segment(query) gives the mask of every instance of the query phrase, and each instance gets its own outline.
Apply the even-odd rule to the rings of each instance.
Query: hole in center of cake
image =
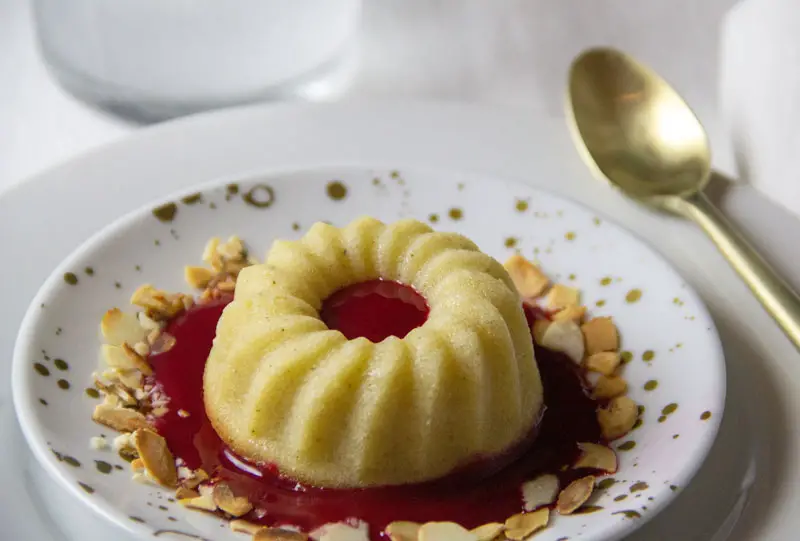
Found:
[[[403,338],[412,330],[424,324],[429,314],[429,308],[425,299],[413,287],[394,281],[378,279],[357,283],[338,290],[324,301],[320,314],[321,318],[329,328],[340,331],[349,339],[364,337],[375,343],[379,342],[390,336]]]

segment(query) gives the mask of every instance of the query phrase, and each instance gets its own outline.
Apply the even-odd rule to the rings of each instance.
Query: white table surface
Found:
[[[735,0],[656,0],[634,4],[627,0],[595,0],[589,8],[584,0],[491,0],[366,0],[365,50],[362,71],[347,99],[413,97],[475,101],[505,107],[533,109],[548,115],[560,115],[563,76],[569,59],[586,45],[602,43],[622,47],[637,54],[667,76],[691,102],[708,127],[715,146],[718,168],[734,175],[733,160],[716,111],[717,38],[719,20]],[[75,101],[52,82],[36,52],[27,0],[0,0],[0,191],[33,174],[87,150],[125,136],[140,127],[106,115]],[[731,189],[722,202],[723,208],[795,287],[800,287],[800,251],[786,249],[785,240],[800,235],[800,223],[787,212],[777,208],[747,187]],[[768,509],[762,509],[749,520],[767,519]]]

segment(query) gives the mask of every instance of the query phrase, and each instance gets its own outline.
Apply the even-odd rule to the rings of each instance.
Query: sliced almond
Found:
[[[215,257],[219,257],[217,250],[221,240],[217,237],[213,237],[207,241],[202,255],[202,259],[205,264],[211,265]]]
[[[215,503],[219,509],[235,517],[239,517],[244,515],[254,508],[247,498],[235,496],[231,488],[226,483],[219,483],[214,485],[212,495]]]
[[[540,345],[552,350],[563,352],[575,362],[579,364],[582,362],[584,354],[584,338],[580,328],[575,322],[569,321],[554,321],[547,327],[542,336]]]
[[[472,529],[469,531],[477,537],[478,541],[492,541],[499,537],[501,533],[505,530],[505,525],[501,523],[487,523]]]
[[[224,260],[233,261],[244,260],[246,257],[246,251],[243,243],[238,236],[232,236],[224,243],[218,245],[217,252]]]
[[[612,375],[619,366],[621,362],[621,358],[619,352],[600,352],[590,355],[586,360],[584,364],[587,370],[599,373],[608,376]]]
[[[138,312],[137,316],[139,321],[140,326],[148,333],[155,330],[161,330],[162,324],[154,320],[147,315],[146,312]]]
[[[546,305],[548,309],[555,311],[559,311],[571,306],[575,306],[579,305],[580,293],[578,289],[563,285],[564,284],[556,284],[549,291],[546,298]]]
[[[638,408],[635,402],[627,396],[617,396],[610,401],[606,407],[602,408],[597,411],[597,416],[604,438],[610,441],[621,437],[631,431],[638,417]]]
[[[253,541],[308,541],[308,536],[300,532],[278,528],[263,528],[256,532],[253,538]]]
[[[135,350],[126,343],[123,343],[121,347],[122,352],[129,360],[131,366],[129,367],[140,371],[143,375],[148,376],[152,375],[153,372],[151,367],[145,358],[137,353]]]
[[[215,276],[214,272],[204,267],[186,266],[184,269],[184,276],[185,280],[190,287],[197,289],[203,289],[208,286],[208,285]]]
[[[155,355],[167,352],[176,344],[176,338],[172,335],[168,333],[164,332],[160,332],[156,338],[152,341],[151,348],[152,354]]]
[[[200,495],[196,497],[188,499],[178,499],[179,503],[190,508],[214,512],[217,511],[217,507],[214,501],[211,487],[205,486],[201,486]]]
[[[581,305],[571,305],[573,306],[568,306],[552,315],[553,321],[572,321],[579,324],[582,320],[586,312],[586,307]]]
[[[568,515],[572,513],[585,503],[591,495],[594,489],[595,477],[590,475],[574,481],[567,486],[559,495],[556,505],[556,510],[562,515]]]
[[[101,321],[101,332],[106,343],[111,345],[118,346],[122,345],[123,343],[134,344],[143,340],[146,334],[140,325],[136,316],[130,313],[124,312],[117,308],[106,311]]]
[[[169,303],[167,299],[169,295],[164,291],[160,290],[149,284],[143,284],[135,290],[130,299],[131,304],[145,309],[160,312],[166,311],[169,307]]]
[[[197,491],[183,486],[179,486],[176,491],[176,498],[180,500],[186,500],[195,498],[200,497],[200,493]]]
[[[361,523],[361,527],[354,527],[349,524],[339,523],[325,525],[308,536],[319,541],[369,541],[369,537],[367,527],[365,523]]]
[[[133,434],[133,442],[139,455],[143,462],[148,473],[155,481],[164,486],[171,487],[177,487],[177,471],[174,458],[167,446],[165,439],[154,431],[147,429],[138,429]]]
[[[609,399],[624,394],[627,390],[627,382],[622,376],[609,376],[601,375],[601,376],[596,383],[593,390],[593,397],[596,399]]]
[[[150,353],[150,348],[149,344],[145,341],[141,341],[134,344],[131,348],[139,355],[146,358]]]
[[[421,526],[418,535],[418,541],[477,541],[477,536],[460,525],[452,522],[429,522]]]
[[[585,337],[586,351],[589,356],[599,352],[616,351],[619,349],[619,338],[617,329],[610,317],[598,317],[590,320],[582,325],[581,329]]]
[[[396,521],[387,525],[384,531],[392,541],[416,541],[417,539],[419,530],[421,526],[419,523],[406,521]]]
[[[131,470],[135,473],[140,473],[144,471],[145,469],[143,461],[139,458],[133,459],[130,463]]]
[[[229,525],[232,531],[239,533],[244,533],[254,535],[260,530],[264,528],[264,526],[257,524],[241,519],[234,519],[230,521]]]
[[[197,469],[192,472],[189,477],[188,477],[181,482],[181,485],[187,488],[192,489],[196,487],[200,484],[209,479],[208,474],[202,469]]]
[[[133,370],[118,370],[117,376],[120,382],[125,386],[131,389],[141,389],[143,382],[143,376],[141,372],[135,369]]]
[[[540,530],[546,527],[549,521],[550,511],[548,508],[543,508],[530,513],[520,513],[508,518],[505,523],[505,537],[510,540],[515,541],[519,541],[525,539]]]
[[[549,285],[549,280],[543,272],[538,267],[528,260],[518,254],[510,257],[504,264],[505,269],[509,274],[517,290],[522,297],[531,299],[541,296]]]
[[[615,452],[610,448],[606,446],[588,442],[583,442],[578,444],[581,451],[581,455],[573,467],[577,469],[582,468],[589,468],[603,471],[607,473],[615,473],[618,467],[617,456]]]
[[[533,511],[543,506],[551,505],[556,499],[559,491],[559,482],[557,476],[552,474],[543,474],[530,481],[525,482],[522,486],[522,491],[524,510],[528,512]]]
[[[128,409],[109,406],[108,404],[100,404],[96,406],[92,416],[93,420],[120,432],[132,432],[149,427],[146,417],[137,411]]]
[[[551,324],[551,320],[541,319],[536,319],[533,324],[532,328],[534,340],[538,345],[542,345],[543,337],[547,329]]]

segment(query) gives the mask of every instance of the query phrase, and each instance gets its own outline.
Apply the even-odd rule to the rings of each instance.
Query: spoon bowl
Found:
[[[675,90],[653,71],[622,52],[607,48],[596,48],[585,51],[574,60],[569,72],[567,105],[575,142],[586,162],[597,175],[640,202],[681,215],[696,222],[705,232],[792,342],[800,351],[800,298],[736,230],[703,193],[711,172],[711,153],[707,135],[695,114]]]
[[[708,139],[702,125],[686,103],[668,84],[655,73],[624,53],[604,48],[587,50],[573,62],[569,75],[568,95],[573,128],[578,133],[577,141],[598,174],[626,193],[646,203],[662,206],[665,198],[690,196],[702,190],[707,184],[711,169],[711,155]]]

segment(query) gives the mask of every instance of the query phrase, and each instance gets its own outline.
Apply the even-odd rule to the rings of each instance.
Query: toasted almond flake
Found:
[[[539,345],[542,345],[542,340],[544,335],[548,328],[551,324],[551,320],[541,319],[536,319],[533,324],[532,329],[535,342]]]
[[[494,523],[488,523],[472,529],[470,532],[476,536],[479,541],[492,541],[499,537],[501,533],[505,530],[505,525],[501,523],[492,522]]]
[[[563,352],[575,362],[579,364],[582,362],[584,354],[584,339],[579,326],[574,321],[554,321],[547,327],[542,336],[540,345],[553,350]]]
[[[145,376],[150,376],[153,372],[151,367],[145,358],[141,356],[132,348],[127,343],[123,343],[121,347],[124,354],[129,360],[131,366],[120,368],[130,369],[130,368],[138,370]]]
[[[149,426],[146,417],[137,411],[129,409],[113,407],[106,404],[100,404],[96,406],[92,416],[93,420],[120,432],[133,432],[140,429],[147,429]]]
[[[552,315],[553,321],[572,321],[576,323],[580,323],[586,312],[586,307],[581,305],[570,305]]]
[[[99,436],[95,436],[90,438],[90,445],[91,449],[96,450],[104,450],[109,448],[108,441],[104,438]]]
[[[197,289],[203,289],[208,286],[208,285],[216,274],[211,270],[204,267],[186,266],[184,269],[184,276],[185,280],[190,287]]]
[[[556,500],[559,490],[559,482],[557,476],[552,474],[543,474],[530,481],[525,482],[522,486],[522,490],[524,510],[529,512],[551,504]]]
[[[172,454],[167,447],[166,441],[163,437],[149,429],[138,429],[133,434],[133,442],[139,455],[142,460],[147,471],[155,481],[164,486],[171,487],[177,486],[177,472],[174,459]]]
[[[420,527],[418,535],[418,541],[477,541],[477,536],[460,525],[452,522],[428,522]]]
[[[300,532],[279,528],[262,528],[256,532],[253,538],[253,541],[308,541],[308,536]]]
[[[212,494],[214,502],[219,509],[235,517],[240,517],[252,510],[252,505],[245,497],[236,497],[230,487],[224,483],[219,483],[214,485]]]
[[[202,469],[197,469],[190,474],[187,478],[182,481],[182,486],[189,488],[194,488],[205,481],[209,479],[208,474]]]
[[[549,280],[539,267],[534,264],[520,255],[517,254],[510,257],[504,264],[505,269],[509,274],[517,290],[522,297],[531,299],[541,296],[549,285]]]
[[[146,357],[150,352],[150,346],[144,341],[140,341],[133,345],[132,349],[141,357]]]
[[[599,373],[608,376],[612,375],[619,366],[621,362],[621,358],[619,352],[599,352],[588,356],[584,364],[587,370]]]
[[[591,495],[594,489],[595,477],[590,475],[574,481],[567,486],[559,495],[556,505],[556,510],[562,515],[568,515],[572,513],[587,501]]]
[[[227,292],[231,292],[235,290],[236,282],[231,279],[227,279],[220,282],[216,286],[219,291]]]
[[[152,310],[156,312],[162,312],[168,310],[169,304],[167,298],[169,296],[167,292],[160,290],[149,284],[143,284],[135,290],[130,299],[131,304],[148,310]]]
[[[594,387],[593,392],[593,397],[596,399],[609,399],[624,394],[627,390],[627,382],[622,376],[609,376],[601,375]]]
[[[164,332],[160,332],[158,336],[154,339],[151,346],[151,350],[153,354],[159,354],[164,353],[170,350],[176,344],[176,340],[174,336],[168,333]]]
[[[139,389],[142,387],[143,379],[142,373],[135,369],[133,370],[117,370],[117,376],[120,382],[126,387],[132,389]]]
[[[153,343],[158,339],[161,334],[161,329],[156,329],[148,333],[148,334],[146,338],[148,343],[152,346]]]
[[[520,513],[508,518],[505,523],[505,537],[510,540],[519,541],[546,527],[549,521],[550,511],[548,508],[543,508],[530,513]]]
[[[160,406],[155,408],[149,414],[153,416],[153,417],[158,418],[162,417],[168,413],[170,409],[164,406]]]
[[[186,418],[190,417],[190,412],[187,411],[183,409],[179,409],[177,412],[177,415],[182,418]]]
[[[348,524],[338,523],[328,524],[316,530],[309,535],[312,539],[316,539],[319,541],[369,541],[368,531],[365,523],[359,523],[359,527],[355,527]]]
[[[610,317],[596,317],[583,324],[581,328],[585,338],[586,348],[587,355],[592,355],[599,352],[616,351],[619,349],[619,338],[617,329]]]
[[[124,433],[116,436],[112,442],[113,449],[118,452],[121,450],[128,448],[134,448],[130,434]]]
[[[606,446],[588,442],[583,442],[578,444],[581,451],[581,455],[573,467],[577,469],[580,468],[589,468],[603,471],[607,473],[612,473],[616,472],[618,466],[616,453],[610,448]]]
[[[229,238],[226,242],[218,245],[216,252],[225,260],[237,261],[245,259],[246,254],[244,245],[240,238],[234,235]]]
[[[606,407],[602,408],[597,411],[597,416],[604,438],[610,441],[621,437],[631,431],[635,422],[638,417],[638,408],[635,402],[627,396],[619,396],[612,399]]]
[[[180,500],[188,500],[200,497],[200,493],[190,488],[182,486],[179,486],[176,491],[176,498]]]
[[[548,309],[555,311],[559,311],[571,306],[575,306],[579,305],[580,293],[578,289],[560,284],[555,284],[548,293],[545,301]]]
[[[264,528],[262,525],[257,524],[241,519],[234,519],[230,521],[229,525],[232,531],[239,533],[244,533],[254,535],[260,530]]]
[[[136,458],[130,462],[130,467],[132,471],[136,473],[142,472],[146,469],[143,462],[140,458]]]
[[[178,502],[186,507],[213,512],[217,510],[217,506],[214,502],[211,489],[203,493],[196,497],[187,499],[179,499]]]
[[[120,346],[124,343],[134,344],[143,340],[145,335],[144,331],[140,326],[136,316],[130,313],[124,312],[117,308],[113,308],[105,313],[101,321],[101,332],[106,343],[116,346]]]
[[[162,328],[162,324],[154,320],[147,315],[146,312],[138,312],[137,316],[140,325],[145,331],[150,332],[155,330],[159,330]]]
[[[386,525],[385,532],[392,541],[416,541],[417,539],[419,530],[421,526],[420,523],[404,521],[396,521]]]
[[[202,261],[210,266],[214,258],[214,257],[218,257],[217,249],[220,243],[220,239],[217,237],[213,237],[206,242],[202,256]]]

